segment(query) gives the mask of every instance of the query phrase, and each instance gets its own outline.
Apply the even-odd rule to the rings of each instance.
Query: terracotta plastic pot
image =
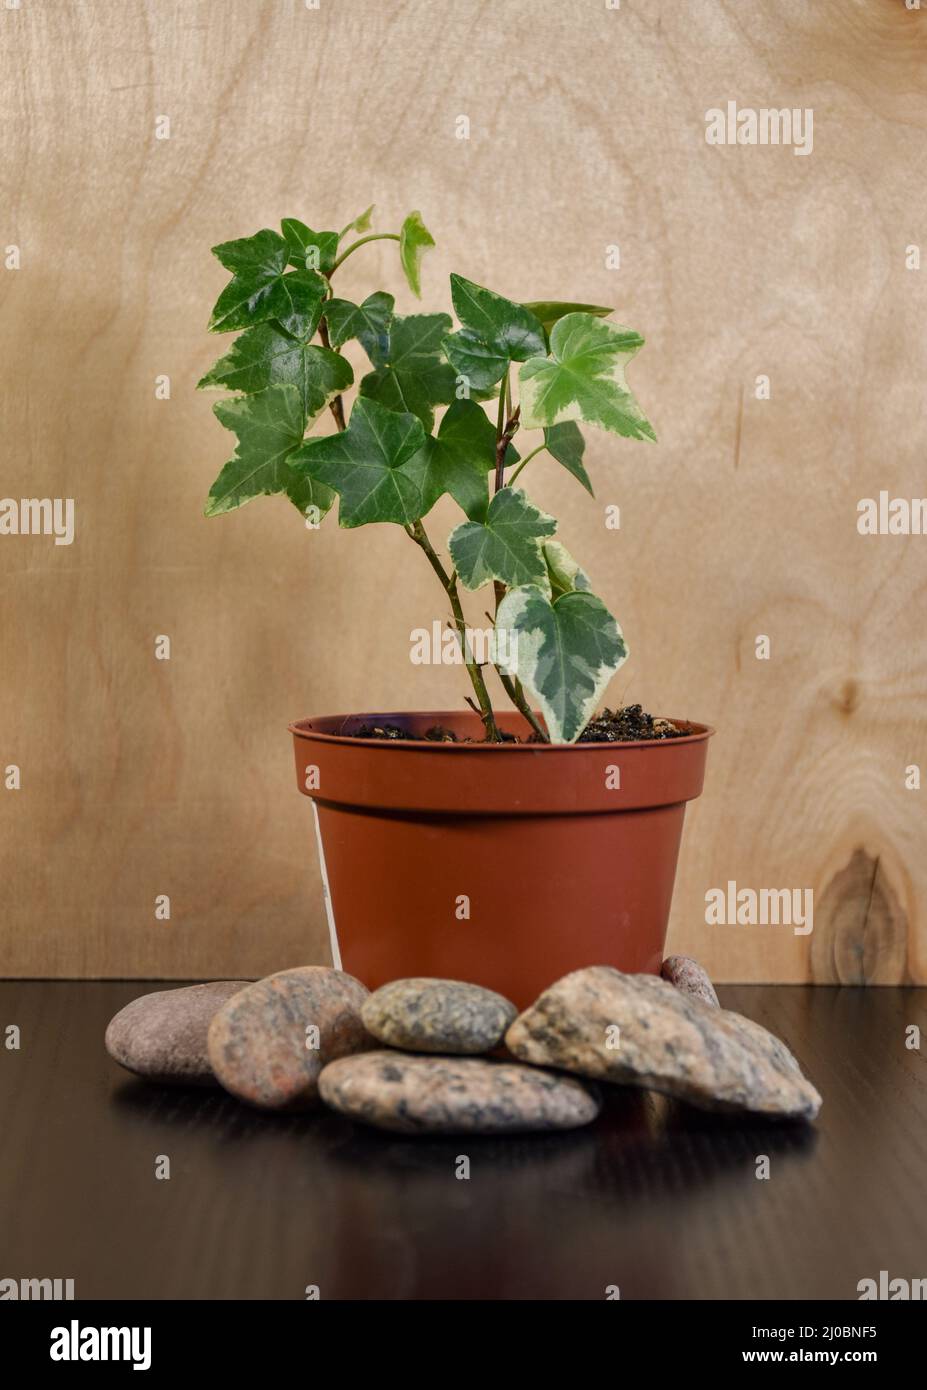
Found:
[[[657,972],[661,965],[686,802],[700,795],[711,728],[673,719],[684,738],[629,743],[564,745],[407,742],[349,737],[363,725],[388,723],[419,734],[439,724],[463,738],[483,736],[476,713],[438,711],[307,718],[292,725],[298,786],[313,801],[334,963],[374,988],[399,977],[432,976],[480,982],[525,1007],[556,979],[587,964],[611,964],[626,972]],[[523,736],[526,724],[516,712],[497,717],[503,730]]]

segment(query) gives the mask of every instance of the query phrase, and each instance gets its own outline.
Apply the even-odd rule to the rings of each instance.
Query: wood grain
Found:
[[[195,383],[217,352],[204,324],[224,277],[207,248],[290,215],[341,224],[375,199],[384,228],[419,207],[440,243],[424,269],[427,307],[445,308],[451,268],[521,300],[560,294],[610,305],[649,340],[631,375],[661,440],[658,448],[590,436],[594,503],[552,461],[532,463],[532,488],[621,620],[633,652],[611,695],[716,725],[705,796],[689,813],[668,945],[698,955],[718,980],[927,981],[923,792],[905,789],[905,767],[927,763],[926,537],[857,535],[858,499],[923,494],[926,272],[905,269],[905,246],[927,243],[927,17],[898,0],[625,0],[619,10],[558,0],[335,2],[85,0],[71,5],[29,0],[0,14],[4,156],[0,188],[0,248],[20,246],[21,269],[0,271],[4,369],[2,495],[75,497],[78,535],[69,548],[39,537],[0,536],[0,767],[21,766],[22,790],[0,792],[4,908],[0,930],[2,975],[246,976],[328,956],[309,812],[293,786],[286,722],[312,712],[458,704],[464,692],[457,673],[408,663],[409,631],[443,613],[431,573],[398,529],[307,533],[279,499],[206,522],[201,503],[229,445]],[[814,108],[814,151],[706,145],[704,113],[727,102]],[[741,886],[814,888],[815,932],[705,925],[704,893],[733,879]],[[343,294],[399,283],[390,243],[345,266]],[[443,540],[454,514],[441,504],[430,531]],[[155,895],[171,895],[172,921],[155,921]],[[171,636],[172,660],[154,660],[156,635]],[[605,528],[606,504],[621,505],[621,531]],[[771,637],[771,660],[755,660],[756,635]],[[171,399],[155,399],[157,375],[171,376]],[[770,376],[771,399],[755,399],[756,375]],[[454,138],[459,114],[471,117],[470,141]],[[610,244],[621,246],[621,270],[604,268]],[[171,117],[171,139],[154,139],[159,115]]]

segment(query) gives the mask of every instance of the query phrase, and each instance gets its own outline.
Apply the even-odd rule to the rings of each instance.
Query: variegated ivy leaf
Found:
[[[536,354],[546,352],[547,344],[542,325],[530,310],[453,273],[450,278],[454,307],[463,328],[444,339],[444,351],[455,370],[469,381],[471,388],[482,392],[499,382],[512,361],[524,361]]]
[[[613,310],[602,306],[556,301],[525,302],[524,307],[533,313],[541,322],[546,332],[550,333],[557,321],[569,313],[580,312],[600,317],[607,317]]]
[[[449,493],[470,519],[485,521],[489,498],[487,476],[496,467],[496,430],[481,407],[473,401],[463,399],[454,402],[444,414],[436,437],[428,436],[424,444],[425,462],[422,485],[424,517],[443,493]],[[510,444],[505,459],[506,467],[516,462],[519,456]]]
[[[331,344],[337,348],[352,338],[358,339],[371,358],[378,352],[383,352],[388,348],[390,327],[393,318],[394,298],[390,293],[378,291],[370,295],[359,306],[347,300],[334,298],[326,303],[324,316],[328,325]]]
[[[225,389],[253,394],[277,384],[291,384],[299,390],[304,412],[304,422],[318,414],[332,398],[352,385],[354,379],[351,365],[339,353],[298,341],[285,334],[272,322],[248,330],[235,340],[230,350],[198,383],[198,389]]]
[[[626,365],[643,344],[643,338],[634,331],[584,313],[571,313],[557,321],[550,336],[551,357],[533,357],[520,368],[521,424],[527,427],[547,427],[578,419],[630,438],[655,440],[654,431],[628,388],[625,376]]]
[[[527,586],[508,590],[496,612],[496,631],[506,633],[506,640],[499,643],[500,665],[510,676],[517,677],[543,713],[552,741],[572,743],[577,739],[596,710],[610,680],[629,654],[620,628],[601,600],[589,592],[569,591],[553,599],[536,586]]]
[[[564,593],[575,591],[588,591],[591,587],[589,578],[565,547],[558,541],[552,540],[544,543],[544,554],[547,567],[552,596],[555,599]]]
[[[298,219],[289,218],[282,221],[281,229],[289,248],[289,259],[291,264],[300,268],[321,271],[325,276],[331,272],[337,255],[339,239],[339,234],[333,231],[315,232]]]
[[[556,531],[556,520],[533,505],[519,488],[504,487],[495,493],[488,507],[484,521],[467,521],[456,528],[449,537],[448,545],[450,554],[460,580],[467,589],[476,590],[491,580],[498,580],[508,586],[536,585],[546,590],[550,585],[541,541]]]
[[[434,239],[423,223],[420,212],[414,210],[406,218],[401,226],[399,247],[401,264],[410,288],[417,298],[421,298],[421,261],[425,252],[435,246]]]
[[[233,279],[217,300],[209,324],[210,331],[222,332],[245,328],[273,319],[278,320],[288,332],[303,339],[310,339],[317,326],[327,290],[327,281],[315,271],[302,269],[286,273],[291,250],[287,241],[271,229],[264,229],[253,236],[218,245],[212,250],[222,264],[233,273]]]
[[[577,425],[570,420],[544,429],[545,446],[548,452],[570,472],[584,487],[590,495],[594,495],[591,483],[583,463],[585,440]]]
[[[395,316],[386,343],[378,342],[369,353],[376,369],[360,380],[360,393],[395,411],[412,413],[421,420],[428,433],[433,429],[435,405],[450,404],[455,398],[456,378],[453,370],[440,356],[441,342],[451,322],[447,314]]]
[[[211,516],[232,510],[258,496],[285,493],[302,512],[312,503],[323,516],[333,504],[334,496],[329,488],[293,473],[289,460],[303,438],[305,419],[300,393],[294,385],[274,385],[258,394],[216,403],[213,411],[222,424],[238,436],[236,454],[225,464],[209,493],[204,514]]]
[[[346,226],[339,235],[342,239],[349,231],[354,231],[363,233],[369,230],[372,224],[372,215],[375,209],[375,205],[370,205],[366,210]]]
[[[374,522],[408,524],[421,516],[424,429],[416,415],[394,412],[369,399],[356,399],[346,431],[305,441],[291,460],[298,473],[303,473],[340,495],[339,526],[355,527]]]

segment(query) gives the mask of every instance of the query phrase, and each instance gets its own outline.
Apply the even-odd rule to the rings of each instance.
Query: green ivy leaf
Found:
[[[198,389],[224,389],[252,394],[262,391],[272,385],[291,384],[300,391],[305,420],[317,415],[333,397],[352,385],[354,378],[351,366],[343,356],[327,349],[297,341],[281,332],[273,323],[266,323],[248,330],[235,340],[230,350],[198,383]]]
[[[395,412],[370,399],[356,399],[346,431],[324,437],[306,440],[291,461],[294,467],[340,495],[339,526],[354,527],[374,522],[391,522],[406,525],[422,515],[422,465],[421,452],[425,437],[421,421],[413,414]]]
[[[524,303],[524,307],[533,313],[542,324],[546,332],[550,333],[558,320],[570,313],[579,312],[599,317],[605,317],[614,311],[610,308],[600,306],[585,304],[555,301],[536,301]]]
[[[454,307],[463,328],[445,338],[443,346],[449,361],[458,373],[468,379],[473,389],[484,391],[500,381],[511,361],[525,361],[537,353],[546,354],[547,342],[541,324],[530,310],[453,273],[450,277]]]
[[[448,546],[452,560],[463,585],[471,591],[492,580],[497,580],[509,586],[531,584],[547,590],[549,583],[541,540],[554,534],[556,521],[531,503],[520,489],[506,487],[494,494],[486,512],[485,521],[467,521],[456,528],[449,537]]]
[[[526,586],[509,590],[502,599],[496,615],[496,629],[509,635],[507,642],[499,643],[500,663],[510,676],[517,677],[543,712],[552,741],[572,743],[579,737],[598,705],[609,682],[629,654],[619,626],[600,599],[589,592],[568,591],[553,599],[538,587]]]
[[[319,271],[325,275],[330,273],[337,257],[339,236],[336,232],[315,232],[298,219],[288,218],[282,221],[281,228],[289,250],[289,263],[299,268]]]
[[[406,218],[401,227],[399,248],[401,264],[410,288],[417,298],[421,298],[421,261],[425,252],[435,246],[434,240],[423,223],[420,212],[414,210]]]
[[[581,483],[591,496],[594,496],[592,485],[583,463],[585,440],[577,425],[571,420],[544,429],[545,448],[559,462]]]
[[[444,493],[449,493],[471,519],[484,521],[489,501],[487,476],[495,467],[496,439],[494,427],[480,406],[473,401],[462,399],[453,403],[442,417],[437,436],[425,439],[422,490],[423,517]],[[510,444],[506,456],[506,467],[518,461],[518,454]]]
[[[372,222],[372,215],[375,209],[375,205],[370,205],[365,211],[346,226],[339,235],[342,239],[349,231],[366,232],[371,228]]]
[[[394,298],[391,294],[379,291],[370,295],[359,306],[347,300],[334,298],[327,302],[324,315],[329,328],[330,340],[334,347],[340,347],[351,338],[357,338],[371,357],[379,351],[383,351],[388,348],[389,332],[393,317]]]
[[[583,313],[572,313],[558,320],[551,335],[551,357],[534,357],[521,368],[521,423],[527,427],[549,427],[567,421],[581,420],[626,437],[655,439],[654,431],[628,388],[625,376],[625,366],[644,343],[638,333]]]
[[[309,270],[286,272],[290,251],[285,239],[269,229],[264,229],[253,236],[218,245],[212,251],[224,266],[233,272],[233,278],[216,302],[209,324],[210,331],[223,332],[250,327],[275,318],[294,336],[307,339],[316,331],[328,285],[321,275]]]
[[[220,422],[238,436],[236,454],[225,465],[209,492],[205,512],[208,517],[230,511],[258,496],[286,493],[301,510],[313,503],[324,516],[335,498],[329,489],[319,484],[310,487],[292,472],[289,460],[303,439],[305,418],[300,393],[294,385],[275,385],[258,394],[216,403],[213,409]]]
[[[549,578],[552,596],[555,599],[564,593],[575,591],[588,591],[591,587],[589,578],[565,547],[558,541],[552,540],[544,543],[543,550]]]
[[[369,354],[376,369],[361,380],[360,393],[395,411],[417,415],[429,434],[434,426],[434,406],[452,403],[455,398],[456,378],[453,370],[440,356],[441,342],[451,323],[447,314],[395,316],[386,345],[379,341]]]

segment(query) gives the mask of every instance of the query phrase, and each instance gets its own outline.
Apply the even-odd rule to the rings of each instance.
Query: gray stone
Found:
[[[501,995],[476,985],[450,980],[427,978],[399,979],[379,988],[364,1003],[361,1016],[368,1031],[381,1042],[393,1047],[416,1052],[461,1055],[488,1052],[499,1044],[507,1028],[517,1015],[517,1008]]]
[[[711,980],[707,973],[695,959],[684,955],[673,955],[664,960],[661,970],[662,977],[680,990],[691,995],[716,1008],[720,1008],[719,1001]]]
[[[273,974],[233,996],[216,1014],[209,1027],[208,1050],[213,1071],[223,1087],[238,1098],[265,1110],[311,1110],[318,1102],[318,1078],[323,1067],[332,1060],[374,1045],[362,1024],[360,1010],[368,994],[366,987],[349,974],[324,967],[301,967]]]
[[[207,1038],[209,1025],[217,1010],[233,995],[247,986],[247,981],[221,981],[150,993],[133,1000],[114,1016],[106,1029],[105,1044],[109,1056],[128,1070],[152,1082],[198,1086],[217,1085],[208,1057]]]
[[[596,966],[574,972],[553,985],[507,1030],[506,1045],[523,1062],[557,1067],[587,1077],[656,1090],[710,1110],[744,1110],[767,1115],[814,1119],[822,1100],[783,1043],[759,1025],[739,1015],[711,1007],[660,978],[647,975],[625,975],[611,967]]]
[[[599,1112],[600,1100],[584,1085],[574,1079],[529,1067],[474,1058],[418,1056],[387,1050],[380,1050],[330,1063],[322,1072],[318,1088],[325,1103],[350,1118],[381,1129],[410,1134],[487,1134],[574,1128],[590,1123]]]

